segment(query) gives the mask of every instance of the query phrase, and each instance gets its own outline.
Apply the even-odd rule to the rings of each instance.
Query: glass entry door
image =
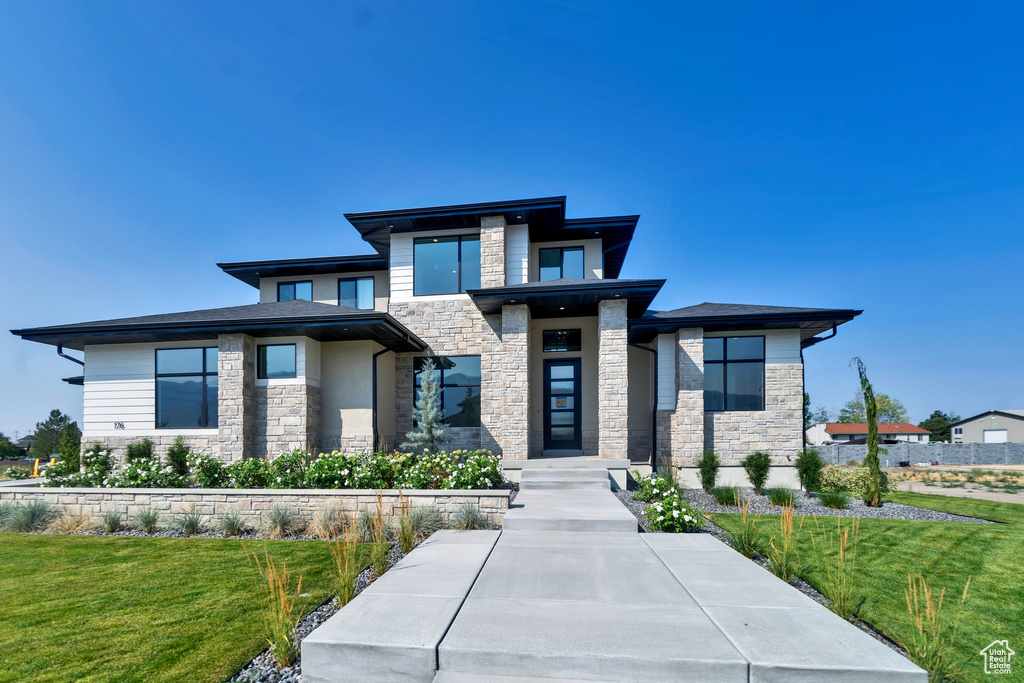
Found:
[[[578,450],[582,449],[582,436],[580,419],[581,411],[580,403],[581,389],[580,383],[581,367],[580,359],[544,360],[544,448],[554,450],[563,449]]]

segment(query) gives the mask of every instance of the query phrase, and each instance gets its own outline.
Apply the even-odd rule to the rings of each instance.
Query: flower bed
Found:
[[[366,453],[350,455],[335,451],[314,457],[300,449],[269,460],[251,459],[229,464],[206,454],[189,453],[181,462],[163,462],[155,456],[141,457],[116,468],[108,451],[98,444],[88,446],[82,458],[86,471],[59,462],[47,472],[46,486],[61,488],[142,488],[333,489],[476,490],[500,488],[507,485],[498,458],[487,450],[413,453]]]
[[[698,531],[704,524],[705,520],[700,510],[685,500],[677,486],[666,478],[657,475],[647,479],[635,472],[634,476],[638,483],[638,489],[634,496],[634,499],[651,504],[642,512],[651,530],[673,533]]]

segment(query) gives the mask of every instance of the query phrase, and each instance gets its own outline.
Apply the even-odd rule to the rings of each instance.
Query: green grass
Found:
[[[861,519],[857,561],[857,586],[865,601],[857,615],[899,643],[910,637],[912,626],[903,597],[909,575],[923,575],[936,593],[946,588],[946,607],[954,612],[968,575],[973,577],[953,653],[954,659],[965,660],[963,681],[986,681],[979,651],[995,639],[1019,637],[1024,631],[1024,592],[1021,581],[1024,570],[1024,505],[905,492],[893,492],[886,496],[891,501],[945,512],[999,521],[1004,524],[983,525],[975,523]],[[814,520],[808,517],[794,533],[804,566],[800,576],[817,588],[823,585],[821,538]],[[740,515],[715,514],[713,520],[728,531],[738,530]],[[766,537],[777,531],[778,521],[776,516],[765,516],[759,520]],[[818,522],[835,530],[835,518],[821,517]]]
[[[4,595],[0,634],[0,652],[5,653],[0,681],[178,681],[222,681],[265,648],[258,575],[245,550],[262,553],[265,546],[275,559],[286,562],[291,574],[303,576],[304,614],[331,596],[331,556],[325,541],[242,541],[230,539],[157,538],[0,534],[0,594]],[[357,567],[362,568],[369,561],[369,545],[359,548]]]

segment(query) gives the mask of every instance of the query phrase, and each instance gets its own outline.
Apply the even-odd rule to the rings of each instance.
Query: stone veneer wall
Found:
[[[504,286],[506,265],[505,260],[505,221],[503,215],[494,217],[482,217],[481,222],[480,244],[481,252],[481,288]]]
[[[168,523],[172,515],[194,508],[207,517],[206,524],[211,525],[213,515],[236,511],[252,528],[261,525],[263,514],[275,505],[287,505],[307,524],[316,511],[331,505],[341,507],[351,519],[361,510],[376,508],[377,490],[319,490],[177,489],[133,489],[49,488],[41,487],[30,489],[0,489],[0,501],[21,504],[40,500],[52,505],[55,509],[88,516],[98,520],[107,510],[118,510],[127,521],[141,510],[152,508],[162,513],[162,523]],[[400,492],[412,506],[436,506],[447,521],[465,503],[476,505],[498,526],[509,506],[509,490],[442,490],[432,491],[414,490]],[[386,514],[400,508],[399,491],[385,489],[382,493]]]
[[[657,422],[658,437],[657,450],[658,464],[662,466],[670,464],[676,467],[693,466],[704,449],[703,345],[703,328],[682,328],[676,333],[676,382],[677,392],[675,409],[671,411],[658,411]]]
[[[257,457],[276,457],[282,453],[298,449],[317,451],[321,449],[320,436],[321,392],[320,387],[303,383],[273,384],[255,386],[253,406],[254,416],[254,450]]]
[[[623,458],[628,452],[628,358],[627,331],[627,302],[623,300],[603,300],[598,303],[598,329],[599,345],[598,368],[598,399],[599,433],[598,456],[602,458]]]
[[[483,316],[470,298],[453,298],[410,302],[404,301],[391,301],[388,312],[428,344],[429,352],[424,354],[401,353],[396,355],[395,426],[395,440],[397,445],[403,442],[407,433],[412,430],[413,388],[413,357],[427,355],[450,356],[480,355],[483,364],[483,357],[497,341],[501,325],[500,316]],[[447,430],[451,439],[446,448],[480,449],[482,441],[490,443],[482,434],[482,428],[462,427]],[[482,383],[482,402],[493,388]]]
[[[221,334],[219,338],[218,363],[218,435],[215,443],[220,446],[212,451],[226,462],[233,462],[254,456],[254,413],[251,409],[251,402],[255,392],[255,341],[252,336],[241,334]]]
[[[530,332],[531,315],[527,305],[504,305],[502,311],[502,319],[499,337],[482,356],[482,400],[481,417],[483,429],[481,445],[506,459],[524,459],[529,457],[530,431],[529,408],[529,392]]]
[[[803,447],[803,395],[802,366],[798,364],[765,364],[765,411],[740,411],[708,412],[704,414],[704,437],[705,447],[714,450],[720,457],[723,465],[734,465],[754,451],[766,451],[772,454],[774,464],[789,463]]]

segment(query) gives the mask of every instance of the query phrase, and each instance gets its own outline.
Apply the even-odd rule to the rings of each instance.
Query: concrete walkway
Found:
[[[544,481],[563,477],[564,488],[531,485],[528,477],[500,532],[441,532],[424,543],[303,642],[303,676],[306,681],[421,681],[425,683],[597,681],[927,681],[924,671],[707,534],[639,534],[635,519],[610,493],[605,472],[604,490],[593,487],[594,475],[542,477]]]

